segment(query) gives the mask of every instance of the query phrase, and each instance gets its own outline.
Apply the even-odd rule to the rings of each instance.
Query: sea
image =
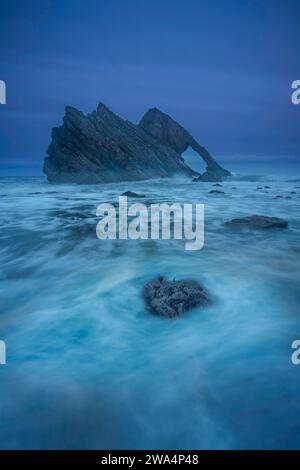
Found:
[[[51,184],[43,177],[0,177],[0,264],[0,339],[6,344],[6,365],[0,365],[0,447],[4,449],[295,449],[300,447],[300,366],[292,363],[292,343],[300,337],[300,179],[280,176],[234,177],[215,187],[210,183],[198,183],[183,179],[166,179],[93,185]],[[103,202],[117,204],[119,195],[129,190],[146,196],[142,199],[132,199],[132,203],[199,203],[205,206],[205,238],[203,250],[185,251],[184,240],[99,240],[96,235],[96,208]],[[192,279],[198,281],[210,294],[213,301],[207,307],[197,307],[174,319],[161,318],[146,310],[142,294],[144,284],[158,276],[173,279]],[[280,217],[288,221],[288,229],[232,230],[225,225],[225,221],[253,214]],[[215,188],[225,194],[210,193]]]

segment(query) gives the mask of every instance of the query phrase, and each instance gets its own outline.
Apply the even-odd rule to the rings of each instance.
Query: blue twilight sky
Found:
[[[44,0],[28,1],[0,0],[0,79],[5,80],[7,87],[7,105],[0,105],[0,174],[41,174],[42,163],[50,138],[50,129],[60,123],[65,105],[70,104],[88,113],[101,101],[125,118],[137,122],[148,108],[155,106],[170,114],[181,123],[204,145],[230,169],[263,172],[267,166],[290,168],[293,173],[300,160],[300,107],[291,104],[291,82],[300,78],[300,0]]]

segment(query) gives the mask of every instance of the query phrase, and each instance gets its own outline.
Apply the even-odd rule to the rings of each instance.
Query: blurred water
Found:
[[[0,236],[1,284],[0,336],[7,344],[7,366],[0,366],[0,448],[124,448],[143,449],[296,448],[300,446],[300,368],[291,364],[291,342],[300,338],[299,286],[300,184],[268,179],[268,182],[227,181],[223,186],[224,196],[211,195],[212,184],[173,180],[87,186],[49,184],[42,178],[0,178],[1,224]],[[117,202],[120,194],[126,189],[147,195],[141,202],[205,203],[205,247],[202,251],[190,252],[184,250],[184,241],[101,241],[96,238],[96,207],[102,202]],[[200,281],[214,297],[214,304],[205,310],[195,309],[178,320],[162,320],[145,311],[141,295],[143,284],[159,274],[172,278],[191,278]],[[237,233],[224,228],[224,221],[253,213],[283,217],[289,221],[289,230]],[[276,195],[291,196],[291,199],[274,199]],[[267,185],[270,189],[255,189]]]

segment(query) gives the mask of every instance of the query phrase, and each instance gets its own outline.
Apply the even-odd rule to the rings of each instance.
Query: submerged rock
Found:
[[[245,217],[233,219],[225,223],[225,225],[235,228],[245,228],[243,227],[249,228],[260,229],[283,228],[287,228],[289,223],[285,220],[280,218],[257,215],[253,215]]]
[[[131,191],[127,191],[123,193],[122,192],[121,196],[125,196],[133,198],[144,198],[145,196],[146,195],[136,193]]]
[[[161,277],[159,277],[146,284],[143,290],[143,295],[147,309],[153,313],[163,317],[170,318],[178,317],[187,310],[197,306],[205,306],[211,301],[208,295],[201,285],[197,282],[192,280],[168,281]]]
[[[190,177],[197,174],[184,161],[181,155],[190,145],[204,159],[207,165],[206,171],[201,177],[207,181],[214,181],[218,178],[229,176],[230,172],[222,168],[205,149],[192,138],[189,133],[170,117],[156,109],[149,110],[137,126],[121,118],[108,109],[104,104],[100,103],[95,111],[87,115],[72,107],[66,107],[62,125],[52,130],[52,142],[48,148],[43,170],[50,182],[85,183],[113,182],[177,176],[186,176]]]
[[[216,183],[211,186],[218,187],[222,187],[222,184],[218,183]]]
[[[217,194],[218,195],[225,194],[224,191],[216,190],[213,190],[209,191],[209,194]]]

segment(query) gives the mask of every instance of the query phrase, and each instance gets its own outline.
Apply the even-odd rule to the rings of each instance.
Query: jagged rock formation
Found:
[[[227,170],[221,167],[213,158],[206,149],[202,146],[179,124],[169,116],[156,108],[152,108],[146,113],[140,121],[139,126],[141,128],[151,135],[160,142],[174,149],[180,155],[186,151],[189,146],[202,157],[207,164],[207,168],[204,174],[197,178],[198,181],[218,181],[224,177],[231,176],[231,173]]]
[[[96,111],[86,115],[74,108],[66,107],[62,125],[52,130],[52,142],[48,148],[43,170],[51,182],[64,182],[89,183],[127,181],[176,176],[186,176],[190,177],[196,174],[184,161],[180,155],[184,150],[183,139],[187,143],[189,134],[178,124],[168,116],[156,110],[153,116],[153,110],[148,111],[138,126],[124,120],[112,112],[100,102]],[[214,180],[230,174],[216,163],[204,148],[194,141],[193,146],[199,149],[208,166],[207,170],[203,177],[206,181],[210,177]],[[163,134],[156,136],[149,122],[154,123],[153,117],[158,118],[158,124],[163,120],[165,127]],[[178,137],[176,146],[173,141],[174,128]]]
[[[146,306],[147,309],[153,313],[163,317],[170,318],[178,317],[187,310],[200,305],[202,307],[208,305],[211,301],[210,297],[200,284],[192,280],[169,281],[161,277],[159,277],[151,281],[144,286],[143,295]]]

